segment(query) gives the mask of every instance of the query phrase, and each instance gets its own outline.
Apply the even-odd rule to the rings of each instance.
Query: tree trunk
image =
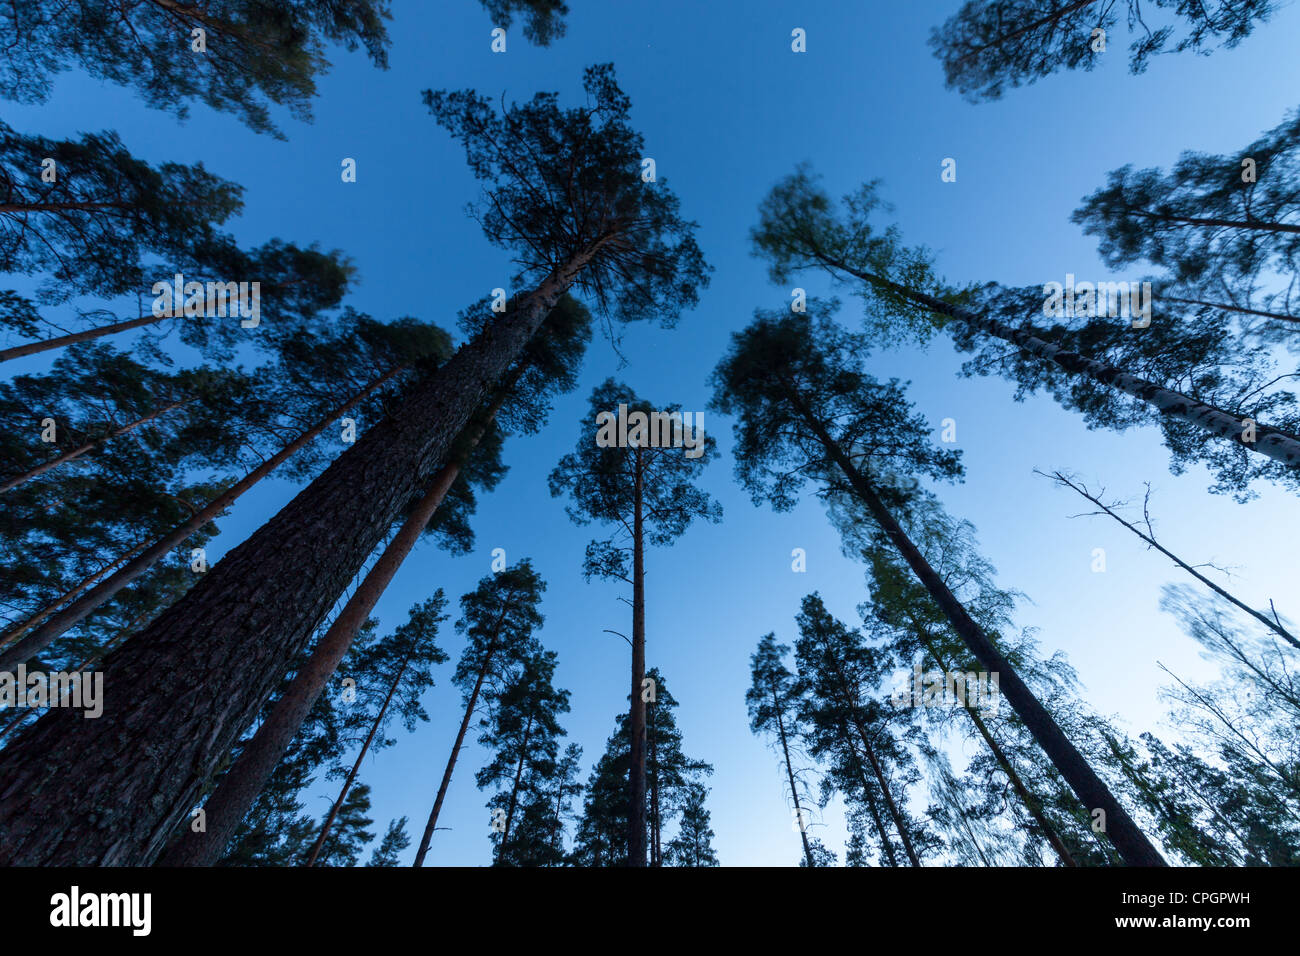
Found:
[[[909,834],[906,821],[889,788],[888,781],[883,768],[875,754],[859,712],[856,696],[842,671],[836,661],[836,671],[840,678],[840,684],[851,714],[851,718],[863,745],[864,751],[882,794],[889,814],[894,824],[912,867],[919,867],[920,863]]]
[[[1161,545],[1149,534],[1143,532],[1137,526],[1120,516],[1096,497],[1058,472],[1054,472],[1049,477],[1075,491],[1140,538],[1151,548],[1155,549],[1218,595],[1258,621],[1295,647],[1300,648],[1300,641],[1277,621],[1250,607],[1183,561]]]
[[[324,845],[333,823],[358,774],[364,759],[383,721],[409,660],[409,654],[391,683],[383,704],[371,726],[362,748],[344,782],[337,798],[332,805],[305,863],[305,867],[313,867]]]
[[[527,757],[527,745],[530,737],[533,719],[530,715],[525,729],[517,771],[513,783],[504,828],[498,850],[498,861],[508,841],[514,813],[516,812],[518,794]]]
[[[490,655],[479,670],[474,688],[469,700],[442,778],[413,866],[421,867],[428,852],[439,814],[447,792],[457,758],[461,748],[488,669]]]
[[[173,316],[155,316],[151,314],[136,318],[93,328],[48,339],[0,350],[0,362],[65,347],[81,342],[165,321]]]
[[[1202,306],[1230,312],[1267,318],[1294,323],[1300,323],[1300,317],[1284,314],[1246,308],[1227,303],[1213,302],[1196,299],[1189,299],[1163,295],[1160,297],[1166,301],[1184,304]]]
[[[815,862],[806,833],[806,828],[795,777],[793,773],[788,744],[782,715],[784,702],[780,701],[776,689],[775,682],[772,683],[772,689],[777,725],[788,777],[806,859],[809,868],[815,867]]]
[[[853,269],[840,261],[818,254],[818,259],[832,269],[839,269],[873,285],[887,289],[938,314],[952,318],[1010,343],[1066,370],[1120,390],[1149,404],[1161,414],[1187,422],[1214,436],[1232,441],[1247,449],[1294,467],[1300,466],[1300,438],[1260,423],[1255,424],[1255,442],[1243,441],[1244,419],[1175,391],[1122,371],[1116,367],[1055,345],[1032,334],[986,316],[982,316],[872,274]]]
[[[661,829],[661,811],[659,795],[659,767],[657,757],[657,740],[655,734],[655,721],[656,705],[647,703],[647,730],[649,751],[650,811],[650,866],[655,867],[662,866]]]
[[[643,488],[642,451],[638,446],[634,451],[633,600],[633,632],[630,715],[629,817],[628,822],[628,867],[646,867],[647,816],[646,799],[646,750],[647,746],[646,705],[643,686],[645,671],[645,630]]]
[[[1042,811],[1040,802],[1031,794],[1020,775],[1014,768],[1006,754],[974,707],[963,697],[962,704],[981,737],[989,748],[999,766],[1007,776],[1020,800],[1044,834],[1063,866],[1076,867],[1076,863],[1057,831]],[[941,669],[948,673],[949,668],[928,633],[924,632],[913,616],[913,624],[932,657]]]
[[[170,403],[152,412],[113,431],[101,438],[88,442],[53,459],[6,480],[0,484],[0,492],[5,492],[60,465],[77,458],[112,439],[127,433],[140,426],[156,419],[167,412],[195,400],[191,398]]]
[[[863,801],[869,812],[882,844],[888,864],[892,867],[899,867],[898,859],[878,808],[872,794],[865,770],[849,735],[847,726],[841,726],[841,731],[844,737],[845,744],[853,757],[853,761],[858,773],[863,791]]]
[[[98,579],[141,552],[149,543],[149,539],[145,538],[127,551],[110,562],[92,572],[41,610],[30,617],[16,624],[7,631],[0,635],[0,647],[10,644],[27,631],[56,611],[58,607]]]
[[[1198,226],[1252,230],[1280,233],[1300,233],[1300,225],[1250,220],[1239,221],[1192,217],[1156,213],[1145,210],[1127,209],[1127,214],[1146,218]]]
[[[489,326],[418,387],[396,414],[372,429],[259,530],[225,557],[182,599],[105,661],[107,668],[149,689],[115,704],[98,720],[85,721],[63,709],[50,713],[0,755],[0,865],[108,865],[152,862],[198,798],[204,785],[261,708],[346,587],[410,501],[444,460],[452,443],[491,388],[519,356],[556,302],[600,249],[597,242],[550,275],[499,322]]]
[[[390,370],[328,413],[321,421],[272,456],[186,521],[159,539],[125,566],[84,594],[18,643],[0,653],[0,670],[9,669],[29,659],[149,569],[194,533],[216,518],[238,498],[313,439],[351,407],[382,386],[407,366],[399,366]]]
[[[793,402],[804,410],[805,419],[837,466],[841,469],[856,493],[951,623],[953,629],[987,671],[1001,675],[999,690],[1090,813],[1099,808],[1105,812],[1105,832],[1128,866],[1163,866],[1167,864],[1030,690],[925,559],[877,495],[870,484],[806,408],[799,396],[792,393]]]
[[[261,792],[378,601],[427,526],[506,397],[506,390],[502,390],[481,423],[469,426],[467,441],[455,460],[444,467],[317,644],[309,658],[206,803],[207,829],[205,833],[186,832],[177,844],[164,853],[163,866],[209,866],[215,864]]]

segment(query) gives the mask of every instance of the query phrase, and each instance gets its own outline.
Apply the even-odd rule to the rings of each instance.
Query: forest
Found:
[[[0,8],[0,864],[11,867],[1283,867],[1300,865],[1300,648],[1294,500],[1300,483],[1300,111],[1294,100],[1300,11],[1272,0],[968,0],[907,4],[601,5],[576,0],[16,0]]]

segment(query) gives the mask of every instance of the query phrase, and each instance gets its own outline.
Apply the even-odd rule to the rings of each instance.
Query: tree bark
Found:
[[[646,751],[647,747],[646,704],[644,700],[645,648],[643,473],[641,448],[634,448],[633,597],[633,636],[631,678],[630,721],[629,813],[628,822],[628,867],[646,867],[647,816],[646,799]]]
[[[841,270],[873,285],[887,289],[934,312],[957,320],[1010,343],[1066,370],[1119,390],[1151,405],[1161,414],[1187,422],[1214,436],[1232,441],[1245,448],[1293,467],[1300,467],[1300,438],[1260,423],[1255,426],[1256,441],[1243,441],[1244,419],[1175,391],[1129,374],[1115,367],[1052,344],[1027,331],[1021,330],[989,317],[979,315],[872,274],[853,269],[841,261],[819,254],[814,255],[828,267]]]
[[[215,519],[238,498],[313,439],[351,407],[379,388],[405,368],[401,365],[390,370],[328,413],[322,420],[272,456],[186,521],[154,542],[151,546],[105,580],[88,591],[22,640],[0,653],[0,670],[10,669],[29,659],[132,582],[210,521]]]
[[[191,398],[172,402],[152,412],[121,427],[98,439],[85,443],[80,446],[0,483],[0,492],[6,492],[56,467],[95,449],[110,440],[127,433],[142,425],[158,418],[167,412],[195,400]]]
[[[72,345],[81,342],[165,321],[169,316],[158,317],[150,315],[97,327],[78,332],[0,350],[0,362]]]
[[[989,672],[1001,674],[999,690],[1090,813],[1097,808],[1105,812],[1105,832],[1126,863],[1132,866],[1161,866],[1168,865],[1056,723],[1051,716],[922,555],[863,476],[815,418],[810,415],[798,394],[790,393],[795,406],[800,407],[808,424],[862,501],[937,604],[973,655]]]
[[[265,785],[329,681],[348,652],[355,637],[456,480],[464,464],[507,397],[503,389],[481,423],[469,426],[467,440],[457,458],[442,468],[427,491],[320,640],[310,657],[205,804],[208,826],[205,833],[188,832],[163,856],[162,865],[207,866],[215,864]]]
[[[584,250],[515,302],[516,309],[486,329],[413,391],[399,412],[372,429],[259,530],[225,557],[182,599],[106,660],[106,669],[139,682],[140,693],[112,703],[101,718],[87,722],[62,709],[46,716],[0,755],[0,865],[100,865],[148,863],[159,854],[224,757],[246,729],[351,580],[416,493],[443,462],[453,442],[492,386],[516,360],[555,304],[608,238]]]

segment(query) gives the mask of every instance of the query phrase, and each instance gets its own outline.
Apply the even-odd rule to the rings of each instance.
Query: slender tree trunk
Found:
[[[775,681],[772,685],[773,698],[779,737],[781,744],[787,773],[800,830],[800,834],[808,867],[812,869],[816,865],[806,833],[806,828],[795,777],[793,773],[786,733],[782,716],[784,703],[778,698]]]
[[[80,456],[97,448],[112,439],[127,433],[142,425],[154,420],[167,412],[195,400],[191,398],[170,403],[150,413],[115,430],[103,437],[86,443],[61,455],[0,483],[0,492],[5,492]]]
[[[1014,768],[1007,755],[975,708],[963,696],[962,705],[981,737],[989,748],[999,766],[1007,776],[1020,800],[1041,830],[1064,867],[1077,867],[1076,863],[1056,829],[1044,814],[1040,803],[1030,792],[1020,775]],[[940,668],[946,672],[950,669],[929,634],[923,630],[913,616],[913,624],[929,652]]]
[[[459,475],[461,469],[507,396],[503,389],[482,422],[470,426],[465,443],[457,458],[442,468],[427,491],[320,640],[307,661],[206,803],[207,828],[205,833],[188,832],[163,856],[163,865],[209,866],[215,863],[259,795],[367,619]]]
[[[1246,308],[1226,303],[1214,302],[1196,299],[1191,299],[1162,295],[1161,298],[1166,301],[1184,304],[1204,306],[1224,311],[1273,319],[1294,323],[1300,323],[1300,317],[1284,314]]]
[[[149,538],[144,538],[130,549],[110,562],[92,572],[37,613],[12,627],[0,636],[0,648],[11,643],[24,633],[53,613],[66,601],[70,599],[97,580],[138,554],[149,544]]]
[[[661,835],[661,810],[659,796],[659,767],[657,757],[657,740],[655,734],[655,722],[656,704],[647,703],[647,728],[649,751],[649,775],[651,795],[650,801],[651,819],[650,866],[657,867],[662,866]]]
[[[873,796],[865,770],[850,737],[847,726],[840,726],[845,739],[845,743],[853,757],[863,791],[863,801],[869,812],[880,839],[889,867],[899,867],[897,856],[880,813]]]
[[[69,346],[78,343],[162,322],[173,316],[159,316],[149,315],[114,323],[56,337],[0,350],[0,362]]]
[[[1245,419],[1175,391],[1129,374],[1115,367],[1052,344],[1029,331],[1018,329],[990,317],[979,315],[872,274],[853,269],[841,261],[822,255],[816,255],[828,268],[841,270],[875,286],[886,289],[935,313],[958,320],[973,328],[1008,342],[1073,374],[1077,374],[1117,389],[1149,404],[1159,413],[1194,425],[1210,435],[1232,441],[1247,449],[1294,467],[1300,466],[1300,437],[1260,423],[1255,424],[1255,441],[1244,441]]]
[[[856,696],[837,662],[835,662],[836,671],[839,676],[842,692],[849,707],[852,721],[862,742],[864,751],[885,801],[886,807],[898,833],[906,854],[912,866],[919,867],[920,863],[909,834],[906,820],[895,800],[891,792],[886,774],[874,751],[859,711]]]
[[[186,521],[154,542],[150,547],[108,578],[88,591],[22,640],[0,653],[0,670],[9,669],[29,659],[144,573],[193,534],[223,513],[232,503],[300,449],[304,447],[347,410],[381,387],[407,366],[398,366],[388,371],[326,414],[319,423],[303,433]]]
[[[418,868],[423,865],[452,776],[455,764],[462,746],[483,684],[488,670],[491,655],[488,655],[479,671],[444,772],[413,866]]]
[[[1300,640],[1277,621],[1250,607],[1189,565],[1158,543],[1156,539],[1119,515],[1097,498],[1059,472],[1047,476],[1076,492],[1144,541],[1149,547],[1155,549],[1222,598],[1254,618],[1295,647],[1300,648]]]
[[[1208,218],[1189,217],[1151,212],[1146,210],[1127,209],[1128,214],[1149,219],[1199,226],[1252,230],[1291,234],[1300,232],[1300,225],[1252,220],[1227,220]]]
[[[486,328],[411,392],[398,412],[370,430],[266,524],[209,571],[188,594],[106,660],[106,669],[147,680],[147,688],[114,704],[98,720],[86,721],[61,709],[47,715],[0,755],[0,865],[99,865],[149,863],[159,854],[224,759],[365,561],[448,454],[452,444],[497,380],[515,363],[552,308],[611,235],[590,246],[513,303],[514,309]]]
[[[634,451],[633,608],[632,684],[630,702],[630,767],[629,778],[628,867],[646,867],[647,820],[646,795],[646,752],[647,744],[646,711],[643,686],[645,671],[645,633],[643,475],[641,450],[638,446]]]
[[[498,859],[499,861],[509,838],[513,817],[517,807],[518,794],[528,754],[527,747],[531,734],[533,719],[530,714],[525,730],[521,746],[521,751],[516,774],[513,783],[501,840],[498,849]]]
[[[385,716],[406,669],[409,659],[408,654],[391,683],[386,696],[355,761],[341,788],[340,792],[330,809],[305,863],[305,867],[313,867],[317,860],[335,820],[359,772],[361,766],[375,737],[383,723]]]
[[[1161,866],[1168,865],[1035,696],[922,555],[874,491],[871,485],[808,410],[797,394],[791,393],[794,404],[802,410],[808,424],[882,529],[929,592],[973,655],[989,672],[1000,674],[1000,691],[1090,813],[1097,808],[1104,811],[1107,836],[1129,866]]]

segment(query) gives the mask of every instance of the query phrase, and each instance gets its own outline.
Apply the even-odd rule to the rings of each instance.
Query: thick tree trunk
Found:
[[[10,669],[29,659],[140,576],[201,528],[222,514],[226,508],[314,438],[351,407],[381,387],[406,367],[400,366],[391,370],[332,410],[314,427],[303,433],[186,521],[162,537],[122,568],[84,594],[16,644],[0,653],[0,670]]]
[[[443,462],[453,442],[490,389],[513,364],[556,302],[599,249],[593,245],[516,302],[516,309],[485,330],[417,388],[397,413],[372,429],[258,531],[225,557],[182,599],[105,661],[107,671],[131,681],[139,693],[111,700],[102,718],[88,722],[64,709],[50,713],[0,755],[0,865],[105,865],[151,863],[198,799],[205,782],[245,730],[346,587],[410,501]]]
[[[800,834],[808,867],[812,868],[816,866],[810,847],[806,832],[806,823],[804,819],[795,777],[793,773],[786,733],[783,719],[784,703],[778,697],[774,682],[772,688],[775,715],[787,773],[800,830]]]
[[[207,866],[214,865],[266,784],[322,692],[351,647],[355,637],[456,480],[465,461],[477,445],[507,395],[503,389],[482,422],[469,426],[467,439],[457,458],[442,468],[426,492],[315,647],[311,655],[205,804],[207,827],[204,833],[188,832],[162,856],[162,865],[185,866]]]
[[[5,492],[97,448],[112,439],[127,433],[142,425],[154,420],[169,411],[193,401],[192,398],[170,403],[113,431],[101,438],[85,443],[23,473],[10,478],[0,484],[0,492]]]
[[[958,320],[974,328],[1001,339],[1068,371],[1117,389],[1149,404],[1162,415],[1188,422],[1213,436],[1231,441],[1247,449],[1294,467],[1300,467],[1300,438],[1261,423],[1255,423],[1255,441],[1243,441],[1246,427],[1242,418],[1109,365],[1055,345],[1026,331],[952,305],[940,299],[911,289],[875,275],[857,270],[838,260],[823,256],[817,256],[828,267],[846,272],[873,285],[887,289],[936,313]]]
[[[314,866],[323,847],[334,822],[359,772],[361,766],[375,737],[383,723],[385,716],[407,667],[408,655],[391,683],[384,701],[374,721],[360,751],[341,788],[339,795],[333,803],[304,865],[308,867]]]
[[[633,633],[630,711],[630,748],[628,846],[628,867],[646,867],[647,816],[646,801],[646,750],[647,746],[646,709],[643,686],[645,670],[644,524],[642,451],[639,447],[633,451],[635,464],[633,546]]]
[[[1100,808],[1105,813],[1105,832],[1126,863],[1133,866],[1161,866],[1168,865],[1063,732],[1004,657],[921,554],[857,468],[812,416],[805,413],[805,418],[823,446],[847,478],[855,492],[939,606],[970,651],[989,672],[1001,675],[999,688],[1037,742],[1080,799],[1088,813]],[[804,403],[794,394],[797,407]]]

